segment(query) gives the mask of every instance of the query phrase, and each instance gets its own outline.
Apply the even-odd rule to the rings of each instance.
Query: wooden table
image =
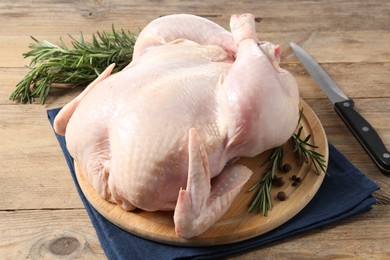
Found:
[[[55,259],[61,256],[72,258],[79,257],[86,259],[106,259],[105,255],[76,191],[59,146],[46,117],[46,110],[64,105],[79,93],[80,89],[68,91],[57,89],[44,106],[37,103],[22,105],[7,99],[17,83],[28,71],[24,66],[30,62],[21,56],[31,41],[30,36],[55,42],[69,34],[77,37],[81,30],[87,37],[98,30],[110,30],[112,25],[136,32],[150,21],[160,16],[175,13],[192,13],[208,18],[228,28],[230,14],[250,11],[256,16],[259,38],[283,45],[284,52],[282,66],[294,74],[299,84],[301,97],[313,108],[323,124],[329,140],[369,177],[381,185],[381,190],[375,193],[378,202],[371,211],[279,242],[236,257],[241,259],[276,258],[376,258],[390,258],[390,179],[381,174],[333,110],[332,106],[291,52],[287,44],[292,40],[303,46],[319,61],[349,96],[355,100],[357,109],[376,129],[390,149],[390,1],[252,1],[164,1],[49,1],[45,0],[27,1],[2,0],[0,4],[0,111],[0,259]]]

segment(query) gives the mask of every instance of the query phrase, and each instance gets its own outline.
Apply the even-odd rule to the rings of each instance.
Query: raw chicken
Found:
[[[135,46],[133,60],[125,70],[109,77],[114,65],[110,66],[77,97],[63,108],[55,120],[55,131],[65,136],[69,151],[99,195],[111,202],[116,203],[126,210],[138,208],[149,211],[174,210],[175,231],[179,237],[188,238],[202,234],[225,213],[240,190],[253,172],[244,166],[227,164],[230,159],[245,156],[254,156],[266,150],[285,143],[292,134],[297,124],[299,96],[295,80],[289,73],[279,67],[281,48],[271,43],[259,41],[255,31],[254,17],[250,14],[233,15],[230,22],[231,32],[206,19],[191,15],[181,14],[163,17],[153,21],[140,33]]]

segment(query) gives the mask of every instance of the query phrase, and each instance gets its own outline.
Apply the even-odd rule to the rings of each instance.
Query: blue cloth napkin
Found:
[[[73,160],[67,150],[64,137],[56,135],[63,152],[79,194],[99,238],[101,245],[109,259],[212,259],[234,255],[263,246],[308,230],[316,228],[369,210],[376,201],[372,194],[375,190],[379,189],[378,185],[365,176],[355,167],[333,146],[329,144],[329,151],[328,174],[325,178],[318,192],[307,206],[293,218],[278,228],[263,235],[244,241],[227,245],[208,247],[183,247],[167,245],[141,238],[124,231],[107,220],[95,210],[87,200],[81,191],[75,176]],[[60,109],[47,110],[49,120],[51,124]]]

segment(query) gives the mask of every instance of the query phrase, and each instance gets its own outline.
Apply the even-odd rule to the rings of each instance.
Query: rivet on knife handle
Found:
[[[385,175],[390,175],[390,152],[386,148],[384,144],[379,136],[375,130],[354,108],[354,102],[351,100],[347,100],[343,101],[334,103],[334,108],[335,110],[343,120],[350,130],[355,136],[369,155],[374,162]]]

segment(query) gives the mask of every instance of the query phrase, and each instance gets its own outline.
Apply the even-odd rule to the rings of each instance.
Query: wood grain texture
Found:
[[[2,22],[10,19],[14,20],[13,24],[8,26],[18,27],[18,30],[27,33],[38,31],[57,34],[62,32],[77,31],[81,23],[86,28],[93,29],[106,25],[109,29],[112,23],[130,26],[135,29],[139,26],[144,27],[150,20],[159,16],[175,13],[191,13],[206,17],[219,23],[225,27],[228,27],[230,15],[249,11],[254,14],[258,22],[266,32],[324,31],[359,31],[388,30],[389,19],[388,15],[390,4],[386,1],[377,0],[366,3],[359,1],[342,1],[338,0],[324,1],[291,1],[285,0],[276,2],[272,1],[230,1],[216,0],[211,2],[197,1],[144,1],[140,0],[126,1],[117,0],[105,1],[59,1],[39,0],[34,2],[28,1],[20,2],[2,1],[0,6]],[[23,23],[23,20],[34,21],[33,23]]]
[[[107,259],[101,248],[95,232],[84,209],[71,209],[69,210],[28,210],[0,211],[0,259],[103,259]]]
[[[45,107],[37,105],[5,105],[0,107],[1,111],[0,116],[1,127],[0,128],[1,143],[0,150],[0,179],[1,191],[0,210],[19,209],[28,209],[57,208],[60,204],[62,208],[80,208],[82,205],[70,176],[66,169],[66,163],[59,147],[56,143],[57,141],[47,119]]]
[[[110,30],[111,25],[136,31],[157,17],[174,13],[191,13],[203,16],[227,27],[230,14],[250,11],[255,13],[257,30],[261,39],[281,44],[284,52],[282,66],[294,74],[300,87],[300,95],[314,110],[323,124],[329,141],[333,144],[364,173],[378,183],[382,189],[374,193],[379,203],[369,212],[277,243],[236,257],[238,259],[314,259],[344,258],[351,259],[389,259],[390,201],[390,180],[378,171],[358,143],[335,113],[330,103],[291,52],[288,46],[290,40],[299,43],[315,57],[350,97],[354,98],[357,108],[378,131],[388,148],[390,147],[390,123],[389,119],[390,95],[390,2],[385,0],[363,1],[343,1],[339,0],[315,1],[266,0],[222,1],[182,1],[178,0],[146,1],[142,0],[72,1],[52,0],[20,1],[2,0],[0,7],[0,121],[0,259],[58,259],[59,255],[35,254],[32,241],[45,236],[49,242],[54,236],[49,230],[56,230],[55,237],[75,248],[75,239],[65,239],[73,236],[82,246],[85,242],[77,234],[86,233],[93,253],[81,254],[81,258],[105,259],[94,231],[79,199],[58,145],[46,118],[46,109],[63,105],[77,95],[80,90],[56,90],[45,105],[20,105],[7,99],[17,83],[27,71],[28,60],[24,60],[21,54],[29,49],[30,35],[55,42],[62,36],[66,41],[68,33],[76,37],[81,30],[87,37],[98,30]]]

